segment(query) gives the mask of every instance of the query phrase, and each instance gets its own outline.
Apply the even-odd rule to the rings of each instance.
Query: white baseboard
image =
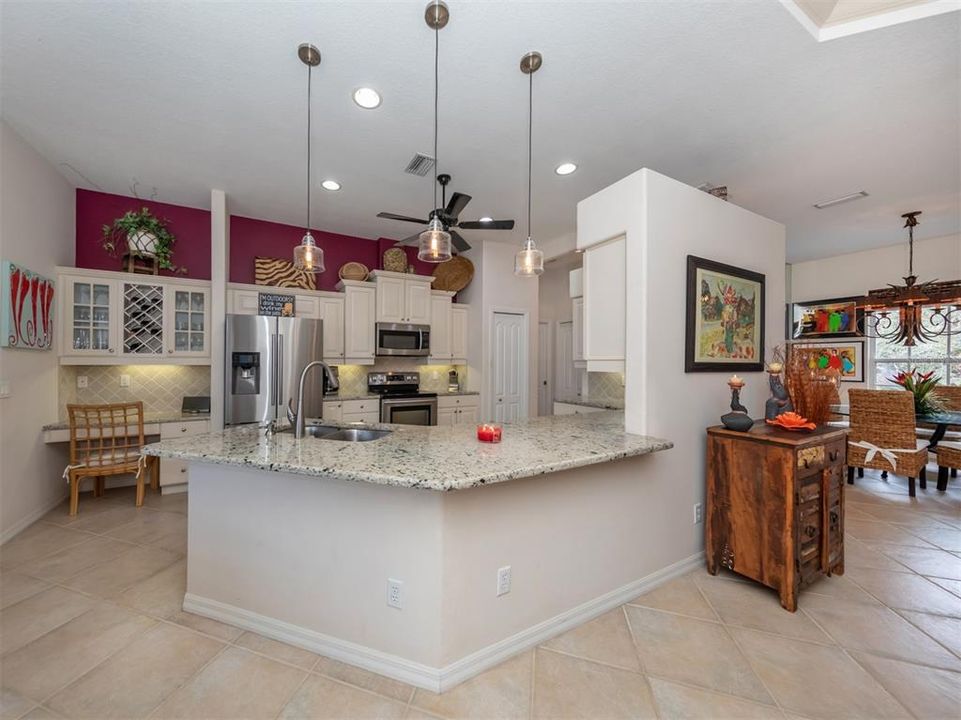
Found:
[[[0,545],[4,544],[13,538],[22,531],[48,513],[63,501],[68,495],[66,489],[62,495],[54,499],[29,515],[23,518],[0,534]]]
[[[443,692],[521,652],[585,623],[664,583],[700,566],[704,560],[704,552],[699,552],[691,556],[470,654],[442,668],[432,667],[217,601],[186,593],[183,605],[184,610],[254,632],[433,692]]]
[[[178,484],[161,486],[160,491],[162,495],[167,495],[187,493],[188,491],[188,483],[180,483]]]

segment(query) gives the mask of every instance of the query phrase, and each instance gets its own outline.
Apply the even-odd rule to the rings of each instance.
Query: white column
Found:
[[[221,190],[211,190],[211,369],[211,430],[223,429],[224,415],[225,337],[226,297],[229,268],[229,217],[225,192]]]

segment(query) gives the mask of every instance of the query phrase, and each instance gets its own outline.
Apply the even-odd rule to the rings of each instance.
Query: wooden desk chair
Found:
[[[915,497],[915,478],[919,478],[922,489],[926,488],[925,466],[928,458],[927,441],[916,439],[914,400],[913,394],[905,391],[853,389],[848,391],[850,406],[850,433],[848,437],[848,483],[853,485],[855,468],[869,468],[892,472],[909,478],[909,496]]]
[[[154,457],[141,457],[140,450],[144,444],[143,403],[84,405],[67,404],[70,429],[70,463],[65,473],[70,483],[70,516],[77,515],[80,482],[87,477],[95,478],[94,494],[97,498],[103,495],[106,476],[134,473],[137,477],[136,507],[143,506],[145,491],[145,472],[151,472],[151,489],[159,489],[159,464]]]

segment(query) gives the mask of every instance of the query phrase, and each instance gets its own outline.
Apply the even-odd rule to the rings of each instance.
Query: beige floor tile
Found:
[[[860,567],[905,572],[909,572],[908,568],[882,553],[869,547],[859,541],[848,539],[845,543],[844,551],[846,568]]]
[[[930,668],[856,652],[855,659],[872,674],[877,681],[918,718],[956,718],[961,716],[961,674]]]
[[[923,547],[933,547],[930,543],[917,536],[899,527],[886,522],[861,520],[854,518],[845,518],[845,537],[852,537],[863,542],[883,542],[900,545]]]
[[[700,571],[674,579],[635,599],[628,604],[668,611],[704,619],[717,620],[716,615],[704,599],[698,588],[697,582],[715,580],[704,571]]]
[[[656,714],[649,686],[643,675],[538,648],[534,668],[533,718],[582,718],[586,720],[597,718],[655,718]]]
[[[39,592],[50,585],[46,582],[17,572],[9,571],[0,574],[0,608],[4,608]]]
[[[442,694],[437,694],[419,689],[415,692],[412,703],[416,707],[447,718],[482,719],[489,720],[528,719],[530,711],[530,694],[532,674],[532,652],[527,651],[461,684]]]
[[[920,511],[916,504],[912,507],[906,494],[904,496],[898,495],[890,495],[883,499],[875,499],[867,505],[864,509],[879,520],[900,525],[906,529],[921,527],[946,527],[937,518]],[[902,497],[906,500],[901,502],[892,502],[892,499],[900,500]]]
[[[181,611],[186,587],[186,560],[180,560],[148,578],[130,587],[115,598],[117,602],[156,617],[170,618]]]
[[[64,717],[42,706],[37,706],[21,718],[20,720],[63,720]]]
[[[346,664],[333,659],[321,656],[318,660],[313,671],[341,681],[406,703],[409,701],[414,691],[413,687],[405,683]]]
[[[930,581],[960,597],[961,597],[961,580],[953,580],[928,576],[924,576]]]
[[[146,510],[131,522],[111,530],[106,534],[111,537],[142,544],[151,545],[179,552],[186,552],[187,526],[187,519],[185,515],[177,513]]]
[[[126,645],[157,621],[109,603],[102,603],[14,652],[4,655],[0,667],[5,685],[27,696],[40,701],[80,676]]]
[[[196,673],[217,653],[224,648],[224,644],[182,628],[165,623],[159,623],[114,655],[58,693],[47,702],[50,707],[67,717],[108,720],[144,717],[174,691]]]
[[[902,616],[956,654],[961,658],[961,619],[946,617],[918,612],[900,611]]]
[[[142,508],[136,508],[133,502],[128,505],[114,506],[101,512],[84,514],[84,509],[81,505],[78,515],[78,520],[70,525],[70,529],[102,534],[120,526],[133,521],[146,511]]]
[[[912,610],[961,617],[961,599],[919,575],[860,568],[852,568],[849,572],[851,579],[886,605],[892,608]]]
[[[39,578],[56,582],[61,582],[83,571],[101,563],[107,562],[132,549],[133,545],[108,538],[88,535],[89,539],[58,551],[39,559],[26,562],[18,566],[19,571]]]
[[[644,671],[650,675],[673,679],[766,703],[772,702],[769,695],[723,626],[719,624],[634,606],[626,606],[628,618]]]
[[[6,570],[28,561],[37,559],[89,539],[90,535],[70,529],[42,523],[35,523],[0,548],[0,565]]]
[[[839,718],[873,720],[884,718],[905,718],[910,716],[873,678],[839,648],[805,642],[745,629],[736,629],[732,632],[754,668],[783,708],[806,717],[833,720]]]
[[[660,717],[675,720],[702,720],[706,718],[723,718],[729,720],[781,720],[782,714],[775,706],[763,705],[731,696],[691,687],[656,678],[649,678]]]
[[[78,515],[69,516],[69,499],[66,499],[41,518],[42,522],[68,527],[94,514],[112,509],[117,505],[94,497],[92,491],[80,492],[79,508]]]
[[[0,690],[0,720],[15,720],[21,717],[37,703],[8,688],[5,687]]]
[[[406,715],[406,705],[332,680],[323,676],[311,675],[297,691],[278,716],[278,720],[341,720],[347,718],[359,720],[401,720]]]
[[[623,609],[619,607],[591,621],[569,631],[543,644],[544,647],[561,651],[573,655],[635,671],[640,671],[640,664]]]
[[[58,587],[51,587],[8,607],[0,615],[0,651],[4,654],[20,648],[59,626],[84,613],[96,604],[95,599]]]
[[[833,642],[809,618],[801,613],[787,612],[781,607],[779,597],[776,591],[758,584],[719,582],[703,583],[702,588],[706,598],[724,623],[771,632],[795,638],[828,643]]]
[[[311,670],[319,658],[315,653],[250,632],[245,632],[234,641],[236,645],[298,667],[305,670]]]
[[[945,527],[943,528],[931,527],[910,528],[909,532],[942,549],[952,551],[961,551],[961,530]]]
[[[189,502],[187,493],[164,494],[148,493],[145,498],[145,506],[154,509],[177,513],[186,514]]]
[[[878,544],[872,547],[906,566],[912,570],[921,574],[950,579],[961,580],[961,559],[949,552],[934,548],[928,549],[899,546],[884,544]]]
[[[179,555],[163,549],[137,546],[131,548],[112,560],[82,572],[67,580],[63,584],[72,588],[107,598],[117,595],[126,589],[146,579],[180,559]]]
[[[823,598],[811,597],[801,609],[817,622],[842,646],[850,650],[859,650],[947,669],[961,670],[961,661],[893,611],[885,607],[846,603]]]
[[[818,595],[853,602],[858,602],[870,604],[878,604],[878,600],[873,597],[862,589],[850,578],[854,568],[848,568],[844,575],[834,575],[830,577],[824,576],[817,580],[813,584],[802,589],[799,595],[799,604],[804,602],[804,598],[813,595]]]
[[[306,676],[304,672],[238,648],[230,647],[208,664],[185,685],[178,689],[151,714],[152,718],[194,718],[234,720],[245,719],[274,719]]]
[[[241,635],[244,631],[239,628],[191,613],[179,610],[169,617],[170,621],[225,641],[232,642]]]
[[[848,503],[845,509],[845,521],[853,519],[878,520],[874,515],[871,515],[866,506],[853,503]]]
[[[405,716],[405,720],[445,720],[440,716],[431,714],[417,708],[409,707]]]

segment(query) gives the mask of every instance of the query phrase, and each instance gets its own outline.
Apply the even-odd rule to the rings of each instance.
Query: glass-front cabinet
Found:
[[[108,280],[67,277],[62,285],[64,295],[67,300],[66,312],[61,314],[64,329],[62,354],[68,354],[82,356],[91,356],[116,354],[115,321],[115,284]]]
[[[166,299],[168,310],[168,320],[166,338],[166,353],[170,355],[191,356],[209,356],[209,289],[171,285],[167,287]]]

